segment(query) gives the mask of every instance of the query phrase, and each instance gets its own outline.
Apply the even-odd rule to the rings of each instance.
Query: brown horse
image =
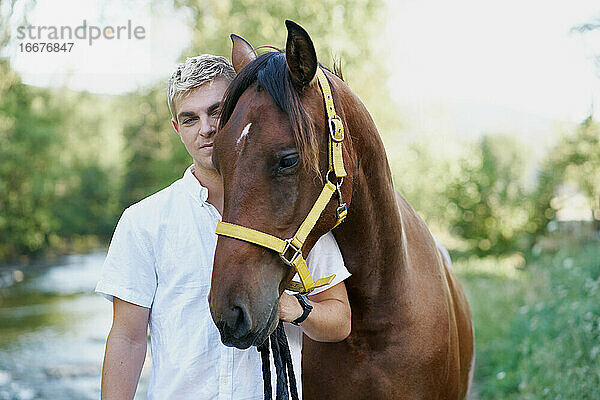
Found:
[[[333,231],[351,276],[346,282],[352,313],[352,331],[347,339],[339,343],[318,343],[305,337],[303,347],[303,390],[305,399],[465,399],[468,390],[474,356],[472,323],[469,307],[459,283],[445,262],[425,224],[404,199],[396,194],[383,145],[371,116],[358,98],[338,76],[326,71],[336,110],[343,123],[346,138],[343,142],[343,160],[347,174],[341,186],[341,194],[348,207],[347,219]],[[314,76],[319,66],[311,39],[303,28],[287,20],[288,37],[285,52],[269,52],[257,57],[252,47],[241,38],[234,37],[233,62],[238,75],[229,88],[223,104],[220,127],[215,139],[213,161],[223,177],[225,191],[223,221],[255,229],[282,238],[291,237],[310,210],[328,176],[328,138],[330,133],[322,94]],[[221,236],[217,242],[210,296],[210,309],[225,344],[243,348],[260,343],[276,328],[278,299],[295,274],[274,251],[240,240]],[[308,253],[318,238],[335,226],[338,203],[333,197],[301,249]]]

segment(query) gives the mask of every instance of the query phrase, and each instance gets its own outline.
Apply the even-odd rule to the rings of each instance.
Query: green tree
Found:
[[[382,61],[387,55],[388,39],[374,40],[381,37],[381,22],[385,17],[385,3],[381,0],[310,0],[291,2],[275,0],[229,0],[216,2],[208,0],[174,0],[175,7],[186,10],[191,18],[194,33],[191,44],[182,56],[187,57],[206,52],[231,57],[230,33],[235,33],[243,37],[255,47],[269,45],[284,49],[287,33],[284,23],[285,19],[291,19],[303,26],[311,36],[321,63],[331,68],[337,59],[342,63],[346,81],[368,107],[381,132],[392,130],[400,124],[397,111],[392,105],[386,81],[389,74]]]
[[[446,195],[447,184],[454,179],[457,172],[452,167],[452,161],[448,155],[432,141],[423,141],[418,143],[402,144],[389,141],[386,145],[396,188],[427,223],[431,229],[435,231],[446,230],[450,221],[454,220],[452,215],[449,215],[448,202]]]
[[[52,207],[52,212],[59,222],[56,232],[61,238],[69,239],[81,235],[97,237],[105,241],[109,240],[115,225],[117,213],[116,193],[113,192],[116,186],[108,171],[102,168],[95,162],[80,163],[63,172],[57,188],[58,195]]]
[[[457,179],[449,183],[446,193],[449,203],[449,212],[453,233],[465,240],[468,245],[468,249],[478,255],[498,254],[520,248],[520,242],[533,228],[529,219],[531,208],[531,198],[528,194],[525,176],[527,163],[527,157],[522,145],[510,136],[483,136],[469,154],[460,160],[460,173]]]
[[[591,116],[581,123],[574,135],[567,136],[563,142],[559,144],[556,150],[558,157],[558,166],[564,166],[567,179],[574,181],[592,202],[600,196],[600,128]]]
[[[130,114],[125,100],[118,96],[105,96],[92,94],[85,92],[74,92],[63,89],[52,91],[56,101],[66,112],[61,121],[61,151],[56,160],[60,167],[60,176],[56,186],[57,198],[53,211],[60,221],[59,235],[66,239],[81,236],[92,236],[104,240],[109,239],[122,209],[119,205],[123,166],[123,133],[125,122]]]
[[[310,33],[321,61],[326,64],[331,63],[334,54],[343,59],[349,69],[354,70],[365,64],[364,59],[372,55],[371,47],[374,30],[380,28],[376,21],[382,17],[383,4],[382,0],[337,0],[290,2],[283,2],[275,0],[232,0],[217,2],[206,0],[174,0],[175,7],[187,9],[193,22],[194,36],[190,47],[184,56],[189,56],[208,51],[225,56],[230,56],[231,44],[229,37],[231,33],[239,34],[255,46],[268,45],[284,48],[287,33],[284,23],[284,19],[292,19],[300,24]]]
[[[125,160],[124,175],[120,202],[122,207],[126,207],[167,186],[175,180],[181,177],[183,171],[192,161],[170,123],[170,114],[167,106],[166,95],[166,87],[161,87],[142,92],[136,92],[125,97],[122,101],[124,108],[130,116],[125,123],[123,134],[125,141],[123,155]]]
[[[0,60],[0,259],[39,252],[48,246],[51,234],[55,231],[59,223],[50,210],[55,197],[55,184],[58,172],[54,157],[60,150],[59,128],[62,115],[61,109],[54,104],[48,92],[34,89],[23,84],[7,62]]]
[[[592,117],[588,117],[581,123],[573,133],[564,135],[559,142],[551,150],[542,164],[538,178],[537,196],[538,200],[532,218],[539,233],[543,233],[548,222],[554,218],[557,210],[552,207],[551,201],[555,197],[558,187],[566,182],[572,183],[582,191],[589,200],[590,208],[595,220],[596,230],[600,230],[600,126],[594,121]]]

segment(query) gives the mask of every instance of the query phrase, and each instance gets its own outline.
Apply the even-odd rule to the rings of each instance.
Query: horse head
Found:
[[[224,187],[223,221],[285,239],[292,237],[308,214],[320,193],[326,180],[337,181],[329,172],[328,145],[330,129],[322,93],[316,75],[319,67],[314,46],[306,30],[291,21],[286,21],[288,33],[285,52],[277,51],[257,55],[251,46],[240,37],[232,35],[233,44],[232,59],[237,75],[228,89],[223,102],[220,124],[214,143],[213,162],[223,179]],[[278,322],[278,300],[297,271],[284,263],[277,253],[264,247],[230,237],[220,236],[217,242],[209,299],[211,313],[224,344],[241,348],[261,344],[276,327]],[[337,222],[336,213],[338,203],[334,194],[301,248],[305,256],[320,236],[332,229]],[[343,157],[348,173],[341,188],[341,196],[348,205],[351,199],[353,162],[351,140],[345,140]],[[343,122],[343,102],[338,87],[343,85],[342,80],[327,71],[337,112]]]

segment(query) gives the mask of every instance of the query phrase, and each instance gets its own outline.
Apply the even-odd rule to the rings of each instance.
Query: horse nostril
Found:
[[[246,305],[238,300],[234,300],[233,305],[231,309],[230,322],[233,322],[229,324],[235,338],[238,339],[242,338],[247,335],[250,330],[251,326],[251,319]]]

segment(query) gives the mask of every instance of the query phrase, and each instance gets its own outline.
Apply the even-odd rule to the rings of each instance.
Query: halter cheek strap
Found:
[[[311,276],[302,253],[302,246],[326,207],[334,193],[338,194],[338,207],[336,213],[337,221],[334,227],[342,223],[347,214],[347,205],[342,201],[341,188],[343,177],[347,176],[344,166],[342,154],[342,145],[344,138],[344,130],[341,118],[336,114],[330,87],[327,79],[321,68],[317,68],[317,78],[324,100],[329,130],[329,148],[328,152],[329,168],[323,188],[313,206],[293,237],[284,240],[272,235],[246,227],[226,222],[219,222],[216,231],[218,235],[230,237],[258,245],[272,250],[278,253],[285,264],[295,268],[302,282],[291,281],[287,290],[307,293],[318,287],[330,284],[336,275],[333,275],[315,280]],[[332,172],[337,179],[335,184],[330,181],[329,176]]]

